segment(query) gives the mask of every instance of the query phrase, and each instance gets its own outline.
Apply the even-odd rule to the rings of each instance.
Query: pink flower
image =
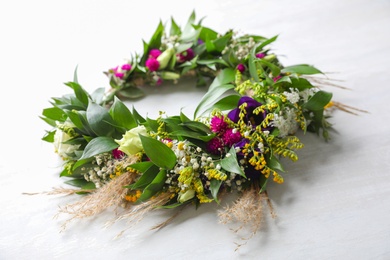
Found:
[[[123,64],[121,67],[122,70],[127,71],[131,70],[132,66],[129,64]]]
[[[158,59],[156,58],[160,56],[162,52],[158,49],[153,49],[151,50],[150,50],[149,54],[149,58],[151,58]]]
[[[223,134],[222,140],[223,139],[225,145],[230,147],[234,144],[239,142],[241,139],[241,135],[239,131],[235,131],[235,130],[229,128],[229,129],[225,130],[227,131]]]
[[[124,75],[124,73],[120,72],[116,72],[115,71],[114,76],[118,78],[123,79]]]
[[[157,71],[159,68],[160,64],[158,60],[154,58],[150,58],[146,60],[145,66],[151,71]]]
[[[116,159],[121,159],[125,154],[117,148],[113,150],[112,153],[113,157]]]
[[[163,83],[163,79],[162,78],[158,78],[156,82],[156,85],[159,86]]]
[[[245,65],[241,63],[237,65],[237,70],[241,72],[242,73],[246,70]]]
[[[210,140],[207,144],[207,149],[210,153],[215,154],[221,154],[223,146],[222,140],[218,137],[214,137],[214,138]]]
[[[217,116],[215,116],[211,119],[210,126],[211,131],[215,133],[220,132],[225,132],[226,128],[227,130],[228,124],[224,121],[224,117],[223,116],[219,117]]]
[[[263,53],[258,53],[254,56],[257,56],[255,57],[261,59],[264,58],[266,55]]]
[[[281,77],[279,74],[278,76],[274,77],[273,80],[274,82],[278,81]]]

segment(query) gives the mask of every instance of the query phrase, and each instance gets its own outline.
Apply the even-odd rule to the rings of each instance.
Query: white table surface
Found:
[[[0,259],[286,259],[390,259],[390,87],[390,2],[385,0],[364,0],[292,1],[283,0],[239,1],[222,0],[194,1],[77,1],[22,0],[0,2],[1,136],[0,157]],[[71,91],[61,83],[73,80],[73,70],[78,64],[79,80],[89,92],[99,87],[108,87],[108,82],[102,72],[120,63],[142,47],[141,39],[148,40],[160,19],[167,22],[172,15],[179,24],[184,24],[192,9],[201,17],[205,16],[204,25],[224,33],[229,28],[270,37],[279,34],[279,39],[273,46],[277,53],[284,55],[282,60],[285,65],[304,63],[311,64],[326,72],[352,90],[332,89],[334,100],[370,111],[357,117],[337,110],[331,120],[338,132],[332,132],[332,140],[327,143],[311,133],[301,137],[306,147],[299,152],[300,160],[295,163],[286,162],[288,174],[283,185],[270,185],[269,193],[278,217],[274,219],[268,218],[262,230],[239,251],[234,252],[237,237],[224,225],[218,223],[216,204],[206,205],[197,210],[190,208],[183,212],[174,223],[157,232],[149,231],[150,227],[170,215],[166,213],[153,214],[119,239],[112,240],[126,225],[121,222],[105,230],[104,225],[113,215],[110,211],[97,218],[74,222],[65,232],[60,233],[60,225],[65,218],[53,219],[60,205],[73,201],[75,197],[48,196],[44,195],[26,196],[21,193],[47,191],[54,187],[63,186],[63,180],[58,177],[61,162],[54,153],[51,145],[40,140],[48,126],[38,118],[42,109],[48,107],[50,98]],[[162,108],[172,115],[184,105],[190,111],[203,92],[186,83],[164,89],[151,89],[148,98],[135,104],[142,114],[152,115]],[[181,90],[171,94],[177,87]]]

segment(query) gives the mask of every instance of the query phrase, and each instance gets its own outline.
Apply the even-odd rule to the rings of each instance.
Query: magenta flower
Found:
[[[154,58],[150,58],[146,60],[145,66],[151,71],[157,71],[159,68],[160,64],[158,60]]]
[[[190,48],[185,51],[177,55],[178,61],[178,62],[182,62],[189,61],[193,59],[195,55],[193,50]]]
[[[130,71],[132,67],[130,64],[123,64],[121,67],[122,70],[126,71]]]
[[[234,144],[239,142],[241,140],[241,136],[240,132],[230,128],[226,130],[226,131],[223,135],[222,139],[223,139],[225,145],[230,147]]]
[[[124,75],[124,73],[120,72],[116,72],[115,71],[114,76],[118,78],[123,79]]]
[[[214,116],[211,120],[210,124],[210,128],[212,132],[216,133],[221,132],[225,132],[226,128],[227,130],[228,124],[224,121],[224,117],[223,116],[219,117],[218,116]]]
[[[207,150],[211,153],[216,155],[221,154],[223,146],[223,144],[222,140],[218,137],[214,137],[214,138],[210,140],[207,144]]]
[[[279,74],[278,76],[274,77],[273,80],[274,82],[278,81],[281,77]]]
[[[125,154],[125,153],[121,151],[117,148],[113,150],[112,153],[113,157],[116,159],[121,159]]]
[[[162,52],[158,49],[153,49],[151,50],[150,50],[149,54],[149,58],[153,58],[156,59],[160,56]]]
[[[263,53],[258,53],[254,56],[257,56],[255,57],[261,59],[264,58],[266,55]]]
[[[246,70],[245,65],[241,63],[237,65],[237,70],[241,72],[242,73]]]

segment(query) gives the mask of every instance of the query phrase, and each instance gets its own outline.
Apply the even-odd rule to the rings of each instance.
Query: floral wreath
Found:
[[[328,121],[330,108],[337,107],[348,111],[348,107],[332,101],[332,94],[319,88],[329,79],[312,76],[325,74],[312,66],[304,64],[284,67],[269,46],[277,37],[267,38],[256,35],[240,35],[230,30],[223,35],[194,21],[196,13],[192,13],[183,31],[172,18],[169,32],[161,21],[149,42],[145,42],[142,55],[135,54],[129,61],[106,72],[111,87],[108,93],[103,87],[89,94],[78,82],[76,72],[73,82],[65,83],[74,93],[57,98],[52,98],[51,107],[44,109],[41,118],[53,128],[43,137],[44,141],[54,143],[55,150],[64,161],[63,169],[60,176],[68,179],[65,183],[78,187],[74,189],[57,188],[50,194],[83,194],[80,200],[61,208],[61,212],[70,214],[72,219],[95,215],[112,206],[123,206],[123,211],[116,220],[127,219],[130,226],[143,218],[146,213],[155,209],[170,209],[192,204],[198,206],[212,202],[220,203],[224,195],[233,192],[239,196],[236,201],[220,210],[219,216],[222,223],[235,222],[248,225],[254,234],[260,227],[264,202],[272,207],[266,191],[268,182],[283,183],[284,169],[281,158],[298,161],[296,150],[304,146],[295,134],[299,129],[317,133],[328,139],[331,125]],[[162,111],[156,119],[142,117],[135,108],[130,109],[120,100],[139,98],[144,95],[142,90],[144,85],[159,85],[162,81],[175,82],[184,76],[195,76],[197,86],[208,86],[208,80],[212,82],[196,109],[192,119],[180,111],[179,115],[169,116]],[[164,227],[170,219],[157,227]]]

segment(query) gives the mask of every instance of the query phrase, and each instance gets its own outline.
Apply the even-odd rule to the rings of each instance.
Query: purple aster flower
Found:
[[[244,64],[240,63],[241,64],[238,64],[236,68],[238,68],[236,69],[242,73],[246,70],[246,68]]]
[[[233,144],[238,143],[241,139],[241,135],[239,131],[232,129],[228,128],[230,129],[227,129],[225,133],[224,133],[222,138],[226,146],[231,147]]]
[[[210,140],[207,144],[207,150],[211,153],[216,155],[221,154],[223,146],[223,144],[222,140],[218,137],[214,137],[214,138]]]
[[[254,56],[257,56],[255,57],[261,59],[264,58],[266,55],[263,53],[258,53]]]
[[[242,96],[244,97],[241,97],[236,108],[230,111],[228,114],[229,119],[236,123],[239,121],[240,108],[239,108],[242,104],[246,103],[247,105],[245,109],[246,110],[246,114],[244,120],[245,124],[246,123],[250,122],[253,126],[257,126],[258,125],[264,120],[266,116],[266,112],[261,113],[257,115],[252,112],[258,107],[262,105],[261,103],[252,98],[247,96]]]
[[[122,70],[126,71],[130,71],[132,67],[130,64],[123,64],[121,67]]]
[[[227,130],[228,125],[224,120],[224,116],[218,117],[220,116],[214,116],[211,120],[210,124],[210,128],[212,132],[216,133],[221,132],[225,132],[226,128]]]
[[[204,41],[202,39],[198,39],[198,43],[197,41],[198,45],[204,44]]]
[[[160,65],[158,60],[154,58],[150,58],[146,60],[145,66],[151,71],[156,71],[158,70]]]
[[[149,54],[149,58],[153,58],[156,59],[160,56],[162,52],[158,49],[153,49],[151,50],[150,50]]]

